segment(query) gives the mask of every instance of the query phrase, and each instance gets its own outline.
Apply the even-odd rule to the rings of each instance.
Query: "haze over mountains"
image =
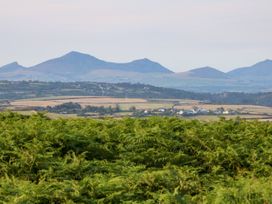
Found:
[[[216,69],[217,68],[207,67],[201,67],[203,68],[199,68],[193,69],[189,71],[181,73],[182,74],[186,74],[187,76],[199,78],[203,78],[220,79],[224,79],[228,78],[228,75],[225,73]]]
[[[175,88],[193,91],[204,92],[239,91],[253,92],[264,91],[272,91],[272,85],[271,80],[272,78],[272,60],[267,60],[257,63],[252,66],[235,69],[226,73],[211,67],[203,67],[180,73],[176,73],[156,62],[146,59],[141,59],[126,63],[120,63],[108,62],[89,55],[73,51],[61,57],[46,61],[31,67],[25,67],[15,62],[4,66],[0,68],[0,80],[28,80],[51,81],[80,81],[113,82],[120,82],[143,83],[159,86]]]

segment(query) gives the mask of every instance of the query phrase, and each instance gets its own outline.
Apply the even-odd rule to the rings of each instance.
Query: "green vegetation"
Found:
[[[111,119],[100,120],[88,119],[63,119],[51,120],[41,114],[26,116],[8,112],[0,114],[0,203],[168,203],[272,203],[272,122],[244,121],[240,119],[227,120],[223,119],[213,122],[202,122],[195,120],[181,120],[177,118],[166,118],[158,117],[142,119],[123,119],[119,120]]]
[[[76,114],[80,116],[88,116],[88,113],[97,113],[100,115],[106,115],[106,114],[110,115],[121,112],[120,106],[117,103],[114,107],[110,106],[109,107],[99,106],[89,106],[83,107],[79,104],[78,103],[68,102],[69,103],[64,103],[53,107],[49,106],[45,107],[46,108],[41,107],[37,107],[33,109],[39,111],[47,111],[52,113],[67,114]]]
[[[36,98],[58,96],[58,97],[65,96],[108,96],[120,98],[162,98],[166,99],[173,98],[191,98],[193,99],[202,97],[202,94],[197,94],[190,92],[168,88],[155,87],[150,85],[139,84],[121,83],[113,84],[107,83],[85,82],[50,82],[28,81],[0,81],[0,100],[10,100],[19,99]]]
[[[168,88],[157,87],[149,85],[141,84],[120,83],[114,84],[106,83],[84,82],[50,82],[28,81],[0,81],[0,110],[1,108],[1,100],[9,100],[33,98],[40,98],[56,96],[60,97],[65,96],[108,96],[120,98],[135,98],[158,99],[188,99],[204,101],[208,103],[219,104],[261,105],[264,106],[272,106],[272,92],[250,93],[244,93],[240,92],[234,93],[220,93],[216,94],[206,93],[197,93],[174,89]]]

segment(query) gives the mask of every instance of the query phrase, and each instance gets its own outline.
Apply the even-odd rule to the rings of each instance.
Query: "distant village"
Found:
[[[191,109],[177,109],[173,108],[165,109],[167,108],[162,108],[151,110],[139,110],[134,112],[135,115],[138,116],[153,116],[157,115],[172,116],[176,115],[177,116],[181,116],[185,117],[188,116],[207,115],[232,115],[243,114],[235,110],[227,109],[227,110],[222,107],[218,108],[215,110],[209,110],[196,106]]]
[[[105,116],[110,115],[114,116],[119,114],[117,113],[123,113],[123,117],[127,115],[134,117],[158,116],[175,116],[186,117],[202,115],[228,115],[249,114],[244,112],[228,109],[221,107],[214,110],[209,110],[198,106],[194,106],[189,109],[185,109],[175,108],[175,105],[171,108],[146,109],[138,109],[133,106],[128,109],[130,110],[125,110],[121,109],[119,103],[112,107],[111,106],[107,107],[101,106],[100,107],[96,106],[89,106],[83,107],[79,104],[70,102],[66,103],[52,107],[48,106],[49,107],[35,107],[28,110],[43,111],[60,114],[75,114],[79,116],[89,117],[96,116]],[[5,110],[9,105],[9,101],[3,101],[0,105],[0,110]]]

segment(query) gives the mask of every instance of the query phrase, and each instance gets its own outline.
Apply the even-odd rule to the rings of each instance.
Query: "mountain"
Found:
[[[227,73],[222,72],[212,67],[204,67],[190,70],[189,72],[175,73],[158,63],[145,58],[125,63],[118,63],[105,61],[90,55],[72,51],[60,57],[46,61],[31,67],[23,67],[16,62],[0,67],[0,80],[20,81],[24,80],[51,81],[71,82],[84,81],[114,83],[122,83],[124,82],[148,84],[163,87],[180,89],[188,91],[205,92],[224,92],[228,91],[239,92],[241,91],[246,92],[272,91],[272,60],[266,60],[249,67],[239,68]]]
[[[75,75],[83,74],[93,69],[97,69],[97,67],[101,67],[101,66],[105,65],[105,62],[94,57],[89,55],[76,52],[71,52],[61,57],[49,60],[29,68],[32,72],[38,72],[47,74],[47,73],[64,75],[77,74]]]
[[[267,59],[252,66],[235,69],[227,73],[230,77],[242,79],[248,79],[252,80],[259,79],[271,79],[272,75],[272,60],[269,60]]]
[[[159,64],[146,58],[143,59],[137,60],[136,60],[129,63],[125,63],[120,65],[122,66],[118,69],[124,71],[128,71],[144,73],[173,73],[173,72]]]
[[[125,72],[148,73],[171,73],[170,70],[157,63],[147,59],[138,60],[127,63],[119,63],[107,62],[94,57],[93,56],[73,51],[61,57],[47,61],[32,67],[29,70],[42,73],[48,73],[60,75],[73,76],[73,77],[87,74],[95,70],[103,70],[116,71],[116,70]]]
[[[145,58],[126,63],[117,63],[104,61],[90,55],[72,51],[60,57],[46,61],[31,67],[26,68],[21,66],[17,63],[13,63],[0,68],[0,80],[28,80],[51,81],[90,81],[115,82],[124,81],[129,82],[132,80],[137,83],[141,77],[148,77],[145,75],[168,74],[174,73],[158,63]]]
[[[9,73],[13,72],[22,71],[26,69],[26,68],[20,65],[16,62],[14,62],[9,64],[8,64],[1,67],[0,68],[0,74],[3,73]]]
[[[223,72],[211,67],[201,67],[203,68],[199,68],[193,69],[189,71],[184,73],[186,75],[190,77],[202,78],[217,79],[225,79],[229,77]]]

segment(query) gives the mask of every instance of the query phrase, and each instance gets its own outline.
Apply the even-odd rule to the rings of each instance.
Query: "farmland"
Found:
[[[27,113],[27,111],[33,112],[36,107],[42,107],[44,108],[49,106],[52,107],[71,102],[71,103],[75,103],[80,105],[84,108],[89,106],[98,107],[112,107],[119,106],[122,112],[117,114],[118,113],[111,115],[114,117],[121,117],[132,116],[131,108],[133,107],[137,110],[148,111],[150,112],[162,109],[169,110],[174,110],[178,113],[179,110],[190,110],[196,107],[201,110],[207,110],[215,112],[218,109],[231,110],[237,113],[229,116],[222,113],[226,118],[234,118],[238,116],[242,118],[249,119],[265,119],[270,120],[272,116],[272,108],[270,107],[253,105],[240,105],[204,104],[200,101],[187,99],[155,99],[133,98],[116,98],[112,97],[92,96],[62,96],[58,97],[53,97],[37,98],[27,99],[11,100],[7,109],[23,113]],[[191,119],[212,120],[218,119],[219,114],[214,115],[209,114],[205,116],[199,115],[190,117]],[[58,114],[54,114],[50,114],[54,118],[59,116],[62,117],[75,117],[78,115],[72,114],[68,115]]]
[[[67,97],[53,97],[49,98],[31,99],[20,100],[12,101],[11,104],[14,108],[19,108],[36,107],[38,106],[43,107],[50,106],[54,106],[69,102],[78,103],[82,106],[88,106],[86,105],[95,106],[108,106],[118,104],[133,104],[137,103],[139,104],[148,102],[146,101],[148,100],[137,98],[122,98],[102,97],[97,97],[93,96],[89,97],[85,96],[76,96],[78,97],[73,96]]]
[[[168,88],[156,87],[144,84],[140,84],[120,83],[116,84],[106,83],[84,82],[51,82],[29,81],[0,81],[0,100],[13,100],[35,98],[49,98],[56,97],[79,96],[96,96],[120,98],[134,98],[157,99],[186,99],[208,101],[214,104],[251,105],[259,105],[272,107],[272,92],[262,93],[244,93],[240,92],[234,93],[230,92],[216,93],[198,93]]]

